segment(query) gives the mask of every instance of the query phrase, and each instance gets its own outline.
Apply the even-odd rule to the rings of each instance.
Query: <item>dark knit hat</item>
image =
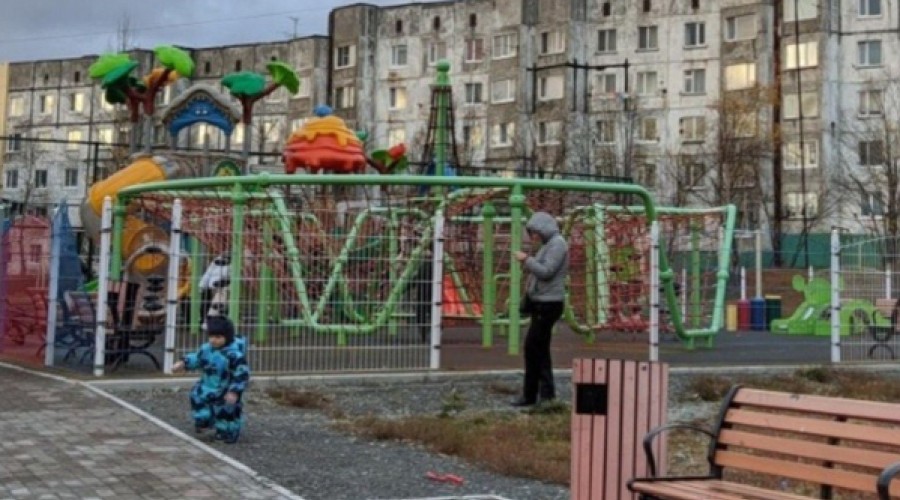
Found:
[[[226,341],[225,345],[229,345],[233,342],[235,335],[234,326],[231,320],[224,316],[208,316],[206,322],[207,335],[220,335],[225,337]]]

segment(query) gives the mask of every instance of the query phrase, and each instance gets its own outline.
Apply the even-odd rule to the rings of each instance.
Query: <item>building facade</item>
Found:
[[[280,89],[257,106],[252,131],[238,129],[230,144],[238,144],[251,132],[256,169],[279,169],[279,152],[287,136],[313,114],[316,104],[327,103],[352,127],[368,131],[371,145],[421,144],[427,135],[436,62],[446,58],[451,64],[455,135],[460,163],[483,175],[629,176],[647,187],[665,205],[696,206],[735,203],[740,208],[742,226],[780,232],[822,231],[838,224],[856,231],[874,231],[899,210],[896,143],[899,65],[885,56],[895,47],[899,0],[458,0],[382,7],[356,3],[331,11],[327,35],[267,43],[190,49],[197,66],[193,81],[217,84],[224,74],[245,70],[265,71],[265,63],[277,58],[297,68],[302,84],[296,96]],[[4,153],[3,198],[15,202],[46,203],[80,199],[90,182],[125,160],[114,144],[127,143],[128,125],[121,111],[102,104],[100,88],[85,76],[95,57],[10,64],[5,117],[8,150]],[[179,145],[220,149],[227,143],[214,131],[197,126]],[[144,73],[153,67],[153,53],[134,51]],[[54,139],[66,144],[51,147],[25,139]],[[427,163],[413,147],[410,159]],[[165,132],[157,129],[156,142],[165,142]],[[98,148],[77,141],[103,143]]]

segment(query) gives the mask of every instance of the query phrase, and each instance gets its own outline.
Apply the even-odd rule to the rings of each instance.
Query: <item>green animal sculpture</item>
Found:
[[[814,278],[808,282],[801,275],[795,275],[792,281],[792,285],[794,289],[804,294],[804,300],[788,318],[773,320],[770,327],[773,333],[797,335],[831,336],[831,282],[822,278]],[[841,335],[857,334],[862,333],[874,322],[880,326],[885,326],[889,324],[889,320],[884,318],[875,308],[871,302],[861,299],[847,299],[842,301],[840,315],[840,325]]]

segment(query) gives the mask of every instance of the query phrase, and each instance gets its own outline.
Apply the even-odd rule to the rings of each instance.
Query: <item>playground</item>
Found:
[[[438,65],[426,141],[413,151],[404,144],[379,145],[364,131],[353,130],[326,105],[285,140],[282,173],[248,173],[249,133],[239,153],[230,153],[230,139],[236,127],[252,125],[255,104],[278,87],[296,93],[299,81],[294,70],[280,60],[267,63],[267,73],[234,73],[221,79],[227,93],[207,85],[190,86],[161,111],[153,99],[163,87],[193,72],[193,60],[179,48],[158,47],[159,66],[138,80],[136,63],[123,54],[103,54],[91,68],[91,76],[102,83],[108,102],[126,107],[135,130],[145,120],[159,120],[169,133],[169,146],[151,148],[134,134],[130,163],[91,186],[86,200],[78,207],[62,205],[48,218],[14,214],[4,217],[0,309],[0,357],[100,376],[121,370],[169,373],[173,361],[203,342],[202,326],[207,315],[228,314],[248,341],[250,362],[258,374],[462,369],[449,355],[454,345],[472,351],[462,357],[483,369],[516,364],[528,319],[519,313],[525,277],[511,255],[520,250],[531,251],[523,237],[523,224],[534,210],[554,213],[570,246],[570,273],[563,319],[557,327],[558,342],[573,353],[618,352],[626,359],[696,359],[729,349],[722,332],[752,332],[758,341],[778,336],[831,339],[831,362],[894,359],[897,346],[892,245],[884,241],[834,241],[837,257],[829,269],[800,270],[790,278],[790,292],[764,297],[758,241],[755,270],[735,266],[736,258],[753,253],[737,247],[734,207],[676,208],[656,205],[650,193],[637,184],[544,179],[458,176],[449,64]],[[212,126],[229,146],[225,152],[180,150],[180,137],[199,125]],[[75,242],[73,218],[99,251],[99,261],[90,262]],[[747,276],[755,273],[755,294],[750,295]]]

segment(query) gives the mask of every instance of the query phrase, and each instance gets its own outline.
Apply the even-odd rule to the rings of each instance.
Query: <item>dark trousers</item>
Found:
[[[563,302],[533,302],[530,327],[526,335],[524,348],[525,370],[523,394],[523,398],[531,403],[539,399],[553,399],[556,395],[552,369],[552,364],[550,348],[553,326],[563,313]]]

